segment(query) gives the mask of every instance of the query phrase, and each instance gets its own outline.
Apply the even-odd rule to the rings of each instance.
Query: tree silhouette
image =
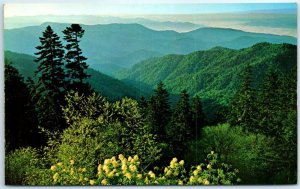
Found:
[[[171,144],[175,153],[176,157],[182,157],[182,153],[184,152],[184,145],[187,141],[187,140],[191,139],[192,132],[191,128],[192,122],[192,114],[190,105],[189,100],[189,95],[188,95],[186,90],[183,90],[180,95],[180,97],[172,114],[171,120],[169,123],[166,131],[168,140]]]
[[[63,60],[64,52],[63,47],[58,35],[54,32],[50,26],[47,26],[46,30],[43,32],[43,36],[40,39],[40,45],[35,48],[39,51],[35,54],[38,56],[36,61],[39,65],[35,75],[37,77],[37,81],[34,92],[34,99],[37,108],[40,126],[41,126],[47,129],[57,129],[62,127],[65,125],[62,116],[61,106],[63,103],[65,91],[65,74],[63,68]]]
[[[41,145],[40,136],[38,132],[37,118],[31,103],[30,102],[30,92],[27,86],[24,82],[23,77],[19,73],[17,69],[7,63],[5,65],[5,147],[6,151],[10,151],[16,149],[20,147],[29,146],[37,146]]]
[[[85,61],[88,59],[82,55],[82,51],[79,45],[80,39],[81,38],[82,38],[84,34],[84,30],[82,28],[79,24],[73,24],[69,27],[68,27],[63,31],[64,35],[64,39],[66,42],[65,48],[67,52],[66,53],[65,58],[67,71],[68,81],[68,90],[72,90],[77,91],[81,93],[89,93],[91,89],[90,90],[90,86],[87,82],[83,81],[90,76],[85,71],[88,67],[88,66]]]
[[[149,102],[148,107],[147,119],[152,130],[154,134],[157,134],[160,140],[164,140],[165,138],[165,128],[169,121],[171,112],[169,102],[169,95],[162,82],[159,82],[156,89],[155,88],[153,96],[150,98]]]

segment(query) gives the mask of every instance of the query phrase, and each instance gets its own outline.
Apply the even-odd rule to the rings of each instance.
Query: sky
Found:
[[[292,9],[296,11],[296,3],[239,3],[211,4],[207,3],[203,4],[194,4],[196,3],[188,4],[172,4],[168,3],[160,4],[150,4],[128,3],[124,4],[120,3],[109,3],[105,3],[97,4],[93,3],[77,4],[70,3],[48,4],[5,4],[4,15],[5,17],[22,16],[53,15],[94,15],[137,14],[190,14],[213,13],[229,13],[249,11],[266,10],[273,10]]]

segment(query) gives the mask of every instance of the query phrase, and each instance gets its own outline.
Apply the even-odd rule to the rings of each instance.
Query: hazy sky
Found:
[[[6,4],[4,11],[4,28],[9,29],[35,25],[39,25],[45,22],[78,23],[83,24],[96,24],[121,23],[125,23],[129,22],[112,20],[104,17],[111,16],[118,17],[123,19],[128,18],[144,18],[159,21],[188,22],[210,27],[217,27],[239,29],[250,32],[267,33],[282,35],[297,36],[297,3],[291,3],[209,3],[202,4],[196,3],[140,3],[134,3],[132,1],[122,4],[117,2],[111,3],[83,3],[85,4],[71,3],[41,4]],[[92,15],[93,17],[82,16],[84,15]]]
[[[271,10],[294,9],[296,13],[296,3],[250,3],[218,4],[150,4],[129,4],[109,3],[89,4],[87,3],[83,4],[61,3],[59,4],[6,4],[4,13],[5,17],[20,16],[50,15],[98,15],[131,14],[188,14],[211,13],[223,13],[248,11],[265,10]]]

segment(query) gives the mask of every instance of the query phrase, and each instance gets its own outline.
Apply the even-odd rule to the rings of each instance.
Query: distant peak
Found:
[[[73,22],[67,23],[53,22],[45,22],[43,23],[39,26],[45,27],[49,25],[52,26],[70,26],[72,24],[78,24],[80,23]],[[84,26],[84,24],[79,24],[82,26]]]
[[[213,51],[224,50],[232,50],[232,49],[220,46],[216,46],[210,49],[209,50],[209,51]]]
[[[246,31],[231,28],[227,28],[211,27],[201,27],[197,29],[190,32],[205,31],[223,31],[221,32],[225,31],[238,32],[244,32]],[[189,33],[188,31],[187,33]]]
[[[130,26],[134,27],[147,28],[143,26],[143,25],[135,23],[109,23],[111,24],[106,24],[104,25],[111,26]]]

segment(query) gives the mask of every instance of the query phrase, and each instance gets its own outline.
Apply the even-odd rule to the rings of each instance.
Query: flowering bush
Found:
[[[239,170],[239,177],[243,180],[243,184],[259,183],[264,184],[270,179],[270,170],[274,167],[275,159],[278,158],[278,154],[275,149],[275,143],[274,139],[265,136],[261,134],[249,133],[244,133],[241,127],[232,127],[228,124],[222,124],[211,127],[204,127],[202,130],[202,134],[200,139],[187,143],[188,148],[189,148],[185,154],[184,158],[188,164],[192,165],[201,160],[206,158],[206,154],[212,151],[216,151],[218,154],[218,161],[223,162],[225,161]]]
[[[162,149],[164,145],[158,142],[155,135],[151,133],[148,125],[143,123],[143,118],[139,111],[139,107],[137,101],[129,98],[124,98],[119,101],[114,102],[110,102],[100,95],[93,94],[89,96],[80,95],[77,93],[71,92],[66,95],[66,104],[63,108],[64,115],[69,126],[62,133],[55,148],[57,150],[56,155],[57,159],[67,165],[70,159],[76,159],[77,163],[76,167],[85,167],[90,175],[89,178],[95,173],[98,163],[103,161],[107,158],[109,158],[116,154],[137,154],[143,160],[141,166],[144,167],[151,165],[161,157]]]
[[[240,180],[237,176],[237,170],[231,170],[230,166],[225,164],[218,164],[217,159],[217,155],[212,152],[207,156],[208,160],[208,164],[203,163],[197,166],[191,168],[190,172],[187,172],[184,167],[184,160],[178,161],[177,158],[173,158],[169,166],[162,168],[164,169],[156,168],[154,169],[158,172],[141,170],[140,161],[139,157],[136,155],[132,157],[125,158],[121,153],[117,158],[115,156],[109,159],[105,159],[103,163],[98,165],[96,174],[92,177],[88,176],[86,168],[78,167],[76,165],[76,161],[72,160],[66,165],[60,162],[50,167],[53,185],[199,185],[234,184],[240,182]]]

